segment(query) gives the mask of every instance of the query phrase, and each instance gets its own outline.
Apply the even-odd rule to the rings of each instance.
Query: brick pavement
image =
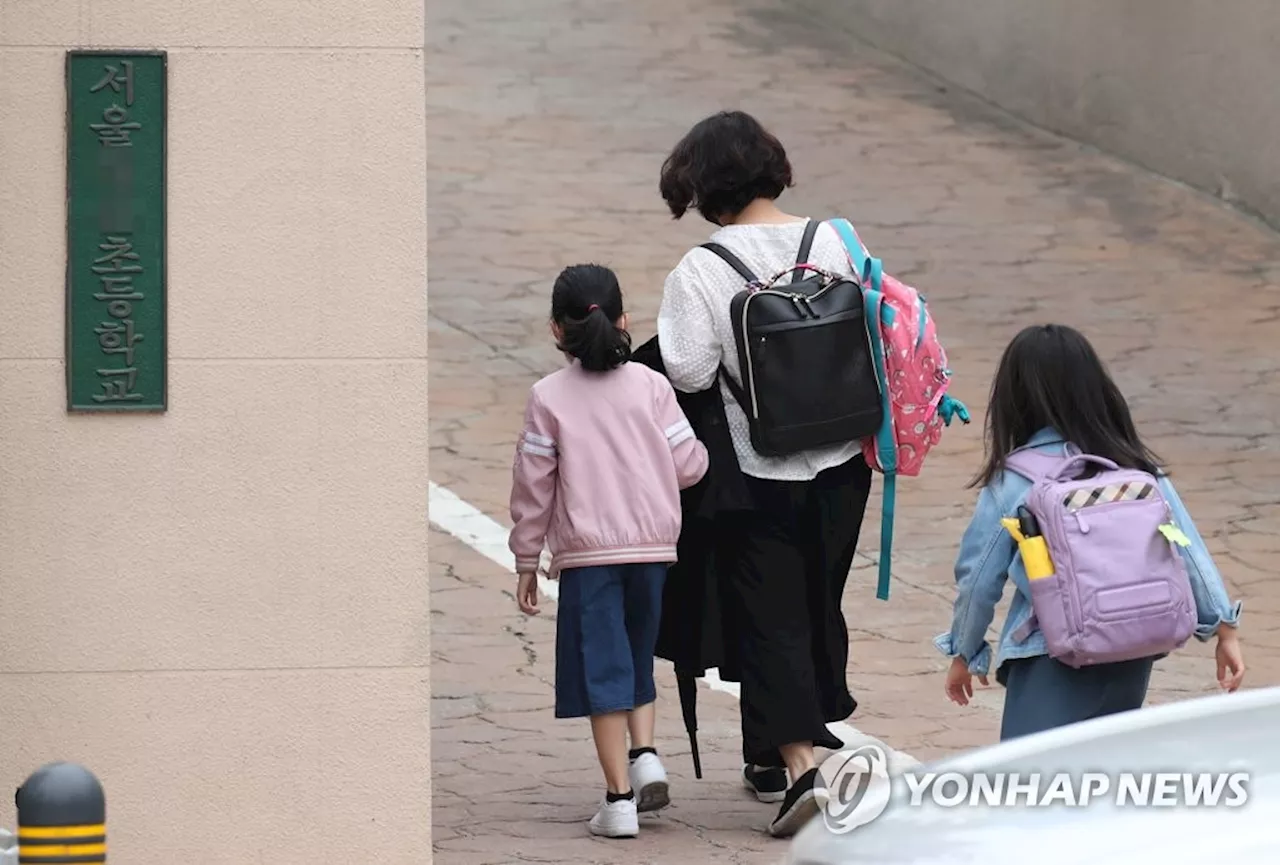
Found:
[[[428,6],[428,74],[432,479],[503,521],[512,448],[527,387],[559,362],[545,332],[550,280],[562,265],[599,259],[618,269],[631,306],[637,341],[650,336],[663,277],[685,248],[706,238],[696,219],[672,223],[656,191],[657,170],[666,151],[691,123],[724,106],[749,109],[782,135],[797,171],[798,186],[783,202],[794,212],[849,215],[890,269],[927,289],[957,374],[957,394],[979,413],[999,349],[1024,324],[1053,319],[1083,327],[1110,361],[1146,435],[1172,465],[1182,491],[1237,595],[1245,598],[1251,686],[1280,683],[1280,589],[1266,579],[1280,548],[1280,466],[1274,456],[1280,401],[1280,238],[1217,203],[1080,146],[1026,127],[887,58],[834,39],[766,0],[521,0],[434,0]],[[726,695],[702,692],[705,781],[692,780],[670,671],[662,670],[660,743],[675,774],[675,805],[624,848],[588,839],[583,830],[599,785],[584,725],[554,721],[550,696],[553,607],[529,621],[511,603],[513,578],[447,535],[432,531],[435,859],[442,863],[564,862],[776,862],[783,848],[758,832],[770,814],[736,789],[736,708]],[[978,425],[948,434],[925,477],[902,484],[893,601],[873,599],[876,533],[871,520],[845,603],[852,635],[850,679],[862,705],[852,724],[925,759],[991,741],[997,728],[1000,693],[985,691],[969,710],[948,705],[939,693],[943,663],[928,641],[949,622],[952,555],[974,495],[962,488],[981,451]],[[1212,652],[1198,645],[1159,665],[1151,700],[1174,699],[1212,690]]]

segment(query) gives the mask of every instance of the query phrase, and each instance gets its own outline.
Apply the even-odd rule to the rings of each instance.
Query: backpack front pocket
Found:
[[[865,320],[859,309],[814,321],[759,326],[756,339],[751,345],[753,383],[758,401],[759,420],[763,428],[801,437],[807,432],[814,437],[852,441],[874,434],[881,424],[882,412],[879,384],[866,335]]]
[[[1075,593],[1083,622],[1077,646],[1087,663],[1100,663],[1154,655],[1173,650],[1181,640],[1186,574],[1181,558],[1159,528],[1168,518],[1167,506],[1159,496],[1086,505],[1063,515],[1062,525],[1070,552]]]

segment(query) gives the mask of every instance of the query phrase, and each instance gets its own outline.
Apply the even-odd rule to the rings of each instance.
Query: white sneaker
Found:
[[[645,752],[630,763],[629,775],[632,788],[635,793],[638,812],[652,812],[668,806],[670,802],[668,776],[660,760],[656,754]]]
[[[588,827],[592,835],[613,838],[635,838],[639,829],[636,802],[633,798],[614,802],[604,801],[597,812],[589,822]]]

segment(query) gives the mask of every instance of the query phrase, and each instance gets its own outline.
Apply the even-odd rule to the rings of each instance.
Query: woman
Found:
[[[741,712],[745,784],[762,802],[783,802],[769,832],[781,838],[792,834],[818,812],[825,797],[815,759],[815,745],[838,750],[843,744],[825,725],[851,716],[856,704],[846,683],[848,637],[840,602],[854,555],[872,479],[857,442],[781,457],[763,457],[752,448],[747,418],[718,374],[721,369],[741,382],[730,314],[731,298],[744,287],[744,279],[712,251],[699,247],[688,252],[667,279],[658,320],[659,345],[666,373],[677,390],[692,394],[719,385],[736,456],[749,489],[750,509],[718,516],[716,566],[728,575],[730,590],[723,599],[728,626],[737,631],[741,657]],[[662,167],[660,190],[675,219],[692,208],[718,228],[710,239],[734,254],[762,277],[794,266],[808,220],[779,210],[775,200],[792,184],[792,169],[781,143],[748,114],[725,111],[699,122],[676,146]],[[851,274],[839,235],[828,225],[820,225],[807,261],[825,270]]]

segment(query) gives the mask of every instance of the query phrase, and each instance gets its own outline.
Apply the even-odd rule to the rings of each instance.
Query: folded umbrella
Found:
[[[693,674],[678,671],[676,675],[682,713],[691,748],[691,753],[696,779],[702,779],[702,771],[697,736],[696,704],[697,700],[697,681]]]

